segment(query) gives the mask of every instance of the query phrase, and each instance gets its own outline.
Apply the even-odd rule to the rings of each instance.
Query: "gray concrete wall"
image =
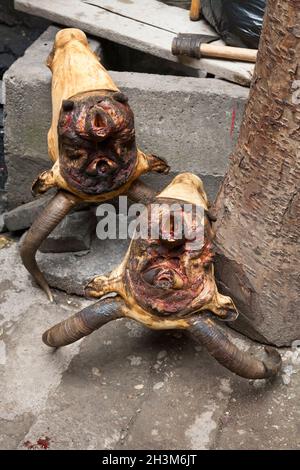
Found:
[[[249,90],[240,86],[216,79],[166,76],[123,72],[111,72],[112,77],[124,92],[128,95],[135,114],[138,146],[145,151],[154,153],[167,159],[172,169],[172,174],[184,171],[192,171],[202,176],[209,186],[209,194],[213,196],[226,169],[228,158],[236,141],[244,107]],[[16,61],[4,75],[5,99],[5,152],[9,173],[7,187],[9,208],[31,200],[30,188],[33,180],[40,172],[49,167],[50,163],[47,154],[47,132],[50,125],[51,113],[50,85],[51,74],[45,65],[45,60],[51,48],[56,28],[50,27],[26,52],[24,56]],[[166,182],[164,178],[152,176],[150,181],[159,187]],[[234,129],[232,133],[232,114],[236,115]]]

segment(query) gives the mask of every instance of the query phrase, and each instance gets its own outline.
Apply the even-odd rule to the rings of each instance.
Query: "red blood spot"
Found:
[[[32,449],[34,448],[34,444],[30,443],[32,442],[28,440],[29,441],[26,441],[23,443],[24,447],[25,447],[31,450]]]
[[[48,449],[50,446],[50,438],[46,436],[45,438],[40,438],[35,442],[37,443],[32,443],[30,440],[26,441],[23,443],[24,447],[25,447],[30,450],[38,450],[39,448],[44,449]]]
[[[37,441],[37,445],[44,449],[48,449],[50,446],[50,438],[46,436],[45,438],[39,438]]]

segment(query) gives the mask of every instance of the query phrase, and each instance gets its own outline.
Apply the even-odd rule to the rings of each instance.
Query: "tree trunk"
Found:
[[[217,252],[216,271],[223,291],[232,297],[240,313],[237,328],[253,338],[280,346],[290,345],[293,340],[300,340],[300,248],[299,244],[300,226],[300,70],[300,0],[269,0],[266,12],[255,72],[237,146],[230,160],[229,168],[217,197],[215,207],[218,219],[216,223],[217,236],[216,241]]]

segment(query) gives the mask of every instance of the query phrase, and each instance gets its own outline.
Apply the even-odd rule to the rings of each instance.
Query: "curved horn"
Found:
[[[37,265],[35,257],[37,251],[42,242],[53,230],[65,216],[79,201],[77,197],[71,194],[61,191],[59,191],[44,209],[34,222],[24,238],[20,248],[20,254],[24,265],[40,286],[45,292],[52,303],[53,298],[49,287],[45,278]]]
[[[61,347],[72,343],[88,335],[110,321],[123,317],[123,307],[126,305],[121,297],[117,296],[118,297],[104,299],[99,301],[94,304],[89,306],[65,320],[52,327],[43,334],[42,339],[45,344],[51,347]]]
[[[274,348],[266,347],[267,357],[265,361],[261,361],[253,357],[249,354],[239,350],[221,330],[213,319],[209,313],[199,315],[199,317],[192,319],[189,331],[196,340],[201,342],[206,347],[208,351],[218,362],[231,371],[242,377],[250,379],[263,379],[277,374],[281,367],[282,363],[281,356]]]

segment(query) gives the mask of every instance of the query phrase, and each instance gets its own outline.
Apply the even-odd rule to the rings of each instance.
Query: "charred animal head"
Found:
[[[216,293],[216,288],[212,270],[213,248],[210,226],[205,221],[204,211],[195,211],[196,207],[175,199],[157,198],[154,204],[149,205],[140,218],[139,225],[149,227],[148,237],[132,241],[129,254],[124,272],[124,280],[127,294],[133,297],[138,305],[147,311],[160,317],[183,317],[194,311],[200,310],[213,299]],[[224,316],[228,313],[224,309]],[[152,237],[157,234],[157,238]]]
[[[109,276],[98,276],[89,283],[86,289],[87,295],[98,298],[113,292],[117,293],[117,297],[102,300],[55,326],[44,333],[43,340],[47,345],[57,347],[69,344],[89,334],[109,321],[123,317],[129,317],[153,329],[183,329],[189,331],[196,340],[200,341],[221,364],[242,377],[251,378],[265,378],[276,374],[282,365],[279,353],[270,347],[266,350],[268,357],[264,360],[259,360],[244,352],[240,351],[221,329],[216,320],[234,320],[237,316],[234,304],[230,298],[219,293],[214,279],[211,224],[206,214],[207,208],[207,200],[201,181],[195,176],[187,173],[176,177],[173,181],[156,199],[156,209],[148,208],[142,215],[138,225],[147,226],[148,237],[133,239],[123,262]],[[175,221],[182,220],[188,225],[188,238],[182,231],[181,236],[175,236]],[[194,210],[200,205],[202,217],[196,210],[185,212],[185,202],[191,203]],[[202,227],[203,243],[198,243],[200,227]],[[153,216],[153,210],[157,210],[159,223]],[[175,211],[169,211],[174,203],[178,204]],[[152,236],[153,230],[158,234],[157,238]],[[170,218],[164,219],[167,211]]]
[[[119,92],[96,92],[78,95],[63,102],[58,123],[59,157],[59,163],[61,175],[72,189],[92,195],[96,195],[117,190],[129,180],[136,166],[137,160],[137,150],[135,140],[134,118],[133,113],[128,104],[126,96]]]

